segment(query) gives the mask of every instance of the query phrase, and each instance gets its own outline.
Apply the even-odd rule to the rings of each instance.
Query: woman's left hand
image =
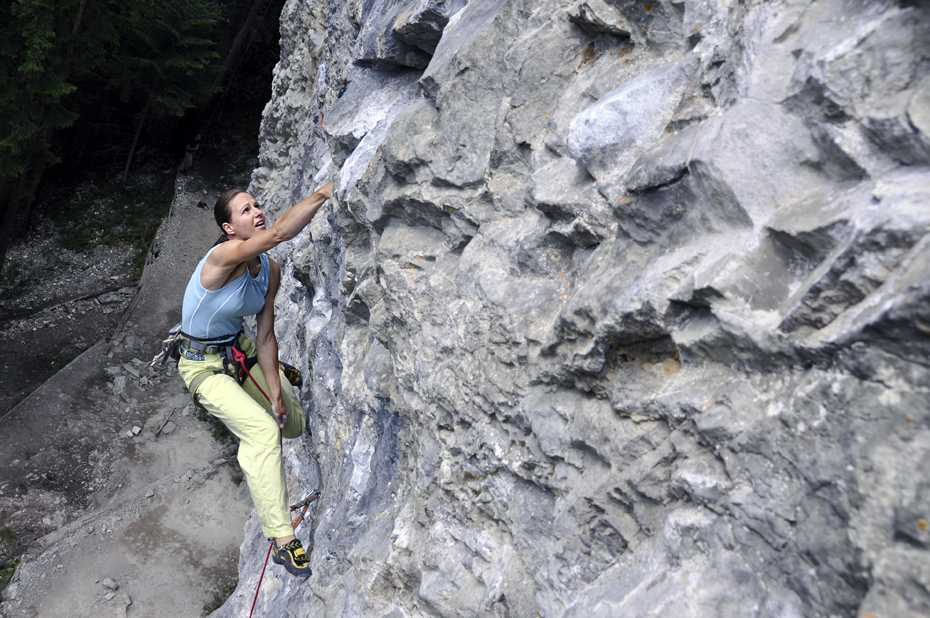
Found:
[[[278,426],[283,429],[286,423],[288,415],[287,409],[282,400],[280,397],[272,403],[273,412]]]

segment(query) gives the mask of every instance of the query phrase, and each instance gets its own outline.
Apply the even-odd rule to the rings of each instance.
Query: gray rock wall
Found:
[[[389,617],[836,616],[916,617],[930,614],[930,234],[930,11],[925,3],[857,0],[744,2],[715,0],[333,0],[288,3],[282,16],[282,55],[262,127],[260,164],[251,189],[276,214],[329,179],[339,195],[298,238],[276,250],[286,275],[277,303],[280,342],[287,358],[307,370],[311,434],[288,447],[293,498],[319,486],[323,494],[306,529],[315,576],[305,583],[270,569],[255,609],[269,615]],[[240,588],[217,616],[247,615],[266,548],[253,521],[242,549]]]

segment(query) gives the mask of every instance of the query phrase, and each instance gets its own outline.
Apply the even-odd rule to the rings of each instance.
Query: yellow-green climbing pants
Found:
[[[223,422],[230,431],[239,438],[238,461],[241,467],[266,538],[289,536],[294,533],[289,512],[284,463],[279,442],[279,429],[273,417],[270,403],[247,377],[241,387],[234,376],[223,373],[212,375],[214,371],[224,372],[223,358],[218,354],[204,354],[202,360],[191,360],[182,356],[178,366],[181,375],[189,389],[194,377],[204,371],[212,373],[197,388],[195,395],[208,412]],[[281,392],[288,414],[282,435],[287,438],[298,438],[306,429],[306,419],[292,386],[280,372]],[[255,346],[244,334],[239,337],[239,347],[249,358],[255,355]],[[249,372],[267,394],[268,388],[259,365],[255,364]],[[230,359],[228,366],[232,372],[236,364]]]

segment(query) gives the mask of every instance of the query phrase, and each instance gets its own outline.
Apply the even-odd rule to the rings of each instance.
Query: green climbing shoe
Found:
[[[300,541],[296,539],[289,542],[279,549],[275,543],[272,552],[272,558],[273,562],[284,566],[287,571],[293,575],[301,577],[308,577],[312,575],[309,559]]]

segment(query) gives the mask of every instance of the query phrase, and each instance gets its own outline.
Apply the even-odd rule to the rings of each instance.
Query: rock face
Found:
[[[858,0],[742,2],[718,0],[334,0],[328,3],[287,2],[282,18],[282,55],[262,127],[260,164],[251,188],[275,215],[330,178],[338,196],[298,238],[276,250],[285,274],[277,308],[281,349],[309,378],[303,393],[313,432],[288,447],[292,498],[322,489],[306,529],[314,576],[306,583],[270,570],[257,603],[264,615],[399,617],[820,616],[925,616],[930,607],[930,13],[924,3]],[[252,521],[242,551],[240,589],[216,615],[247,615],[266,546]]]

